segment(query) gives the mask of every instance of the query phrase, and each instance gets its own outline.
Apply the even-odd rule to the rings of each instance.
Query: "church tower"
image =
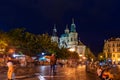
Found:
[[[69,44],[68,42],[69,46],[70,47],[78,45],[78,33],[76,31],[76,26],[74,22],[74,19],[72,19],[71,29],[69,35]]]
[[[74,17],[72,20],[71,28],[71,32],[76,32],[76,25],[74,23]]]
[[[60,47],[68,48],[68,43],[69,39],[68,41],[69,37],[69,30],[68,25],[66,25],[66,29],[64,31],[65,33],[61,35],[60,39],[58,40],[60,40],[59,43],[59,47],[62,48]]]
[[[58,43],[59,48],[65,48],[71,51],[73,51],[77,52],[79,56],[81,56],[83,57],[79,59],[83,61],[86,59],[82,59],[85,57],[85,53],[86,47],[78,38],[78,34],[76,30],[76,26],[74,22],[74,19],[72,19],[72,24],[71,24],[69,29],[68,25],[67,24],[63,34],[62,33],[59,39],[59,43],[58,40],[56,25],[54,25],[54,27],[52,37],[52,41],[54,41]]]
[[[67,24],[66,26],[65,33],[68,34],[69,34],[69,29]]]
[[[51,39],[53,42],[57,42],[58,44],[58,40],[57,31],[55,23],[54,26],[52,34]]]

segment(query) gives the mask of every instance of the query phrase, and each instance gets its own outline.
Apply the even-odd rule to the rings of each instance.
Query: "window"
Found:
[[[119,42],[118,47],[120,47],[120,43]]]
[[[115,57],[115,54],[113,54],[113,57]]]
[[[117,44],[117,48],[118,46],[119,48],[120,44]]]
[[[115,47],[115,44],[113,42],[113,47]]]
[[[118,47],[117,52],[120,52],[120,48],[119,49]]]
[[[113,47],[113,52],[115,52],[115,49]]]
[[[120,54],[118,54],[117,57],[120,58]]]
[[[69,40],[68,41],[69,43]]]
[[[110,47],[109,43],[108,46],[109,47]]]
[[[72,41],[73,41],[72,37],[71,40]]]
[[[110,49],[108,49],[108,53],[110,53]]]

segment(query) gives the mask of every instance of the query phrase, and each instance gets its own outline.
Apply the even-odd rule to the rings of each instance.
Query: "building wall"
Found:
[[[120,59],[119,60],[120,56],[119,57],[120,53],[120,38],[111,38],[107,40],[104,42],[104,47],[103,51],[106,56],[106,58],[109,58],[113,60],[111,61],[118,63]]]
[[[59,43],[58,42],[58,37],[56,36],[52,36],[51,39],[51,41]]]
[[[59,43],[59,47],[61,48],[62,47],[67,48],[68,42],[68,37],[61,37]]]
[[[82,45],[78,45],[77,48],[77,53],[80,55],[86,56],[85,55],[86,46]]]
[[[113,53],[112,54],[112,58],[113,62],[118,63],[120,63],[120,53],[118,52],[119,53],[115,52]]]
[[[69,38],[68,36],[69,40],[68,45],[70,47],[72,45],[78,45],[78,33],[76,32],[72,32],[70,33],[69,34]]]

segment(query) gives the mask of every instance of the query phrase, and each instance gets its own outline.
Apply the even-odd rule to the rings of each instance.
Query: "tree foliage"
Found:
[[[0,49],[2,49],[6,50],[8,46],[11,42],[11,40],[8,36],[6,32],[0,31]],[[4,53],[6,52],[1,52]]]
[[[6,47],[7,45],[8,49],[11,48],[15,48],[15,50],[17,53],[21,52],[26,55],[33,56],[35,56],[43,52],[51,54],[54,53],[56,54],[58,58],[64,59],[68,59],[70,58],[74,59],[78,59],[79,57],[77,53],[75,52],[71,52],[67,49],[65,48],[61,48],[61,50],[58,46],[58,43],[56,42],[52,42],[51,40],[51,36],[47,34],[49,33],[42,34],[38,34],[36,35],[32,33],[24,31],[27,29],[23,28],[15,28],[17,29],[13,29],[6,33],[1,31],[0,34],[1,34],[0,37],[0,45],[3,45],[1,46],[0,47]],[[90,50],[88,49],[87,49],[86,55],[87,57],[91,56],[89,57],[94,58],[94,56]]]
[[[11,46],[13,46],[17,49],[15,50],[21,51],[25,54],[31,56],[37,55],[38,54],[42,52],[49,52],[47,53],[56,52],[58,49],[58,44],[54,42],[51,42],[51,38],[47,33],[45,34],[39,35],[41,34],[36,35],[29,32],[25,32],[25,28],[19,28],[11,30],[8,34],[9,34],[9,36],[12,40]]]

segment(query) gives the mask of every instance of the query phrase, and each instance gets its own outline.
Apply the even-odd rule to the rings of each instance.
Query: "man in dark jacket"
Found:
[[[55,72],[56,59],[56,58],[55,54],[52,54],[50,58],[50,66],[52,71]]]

